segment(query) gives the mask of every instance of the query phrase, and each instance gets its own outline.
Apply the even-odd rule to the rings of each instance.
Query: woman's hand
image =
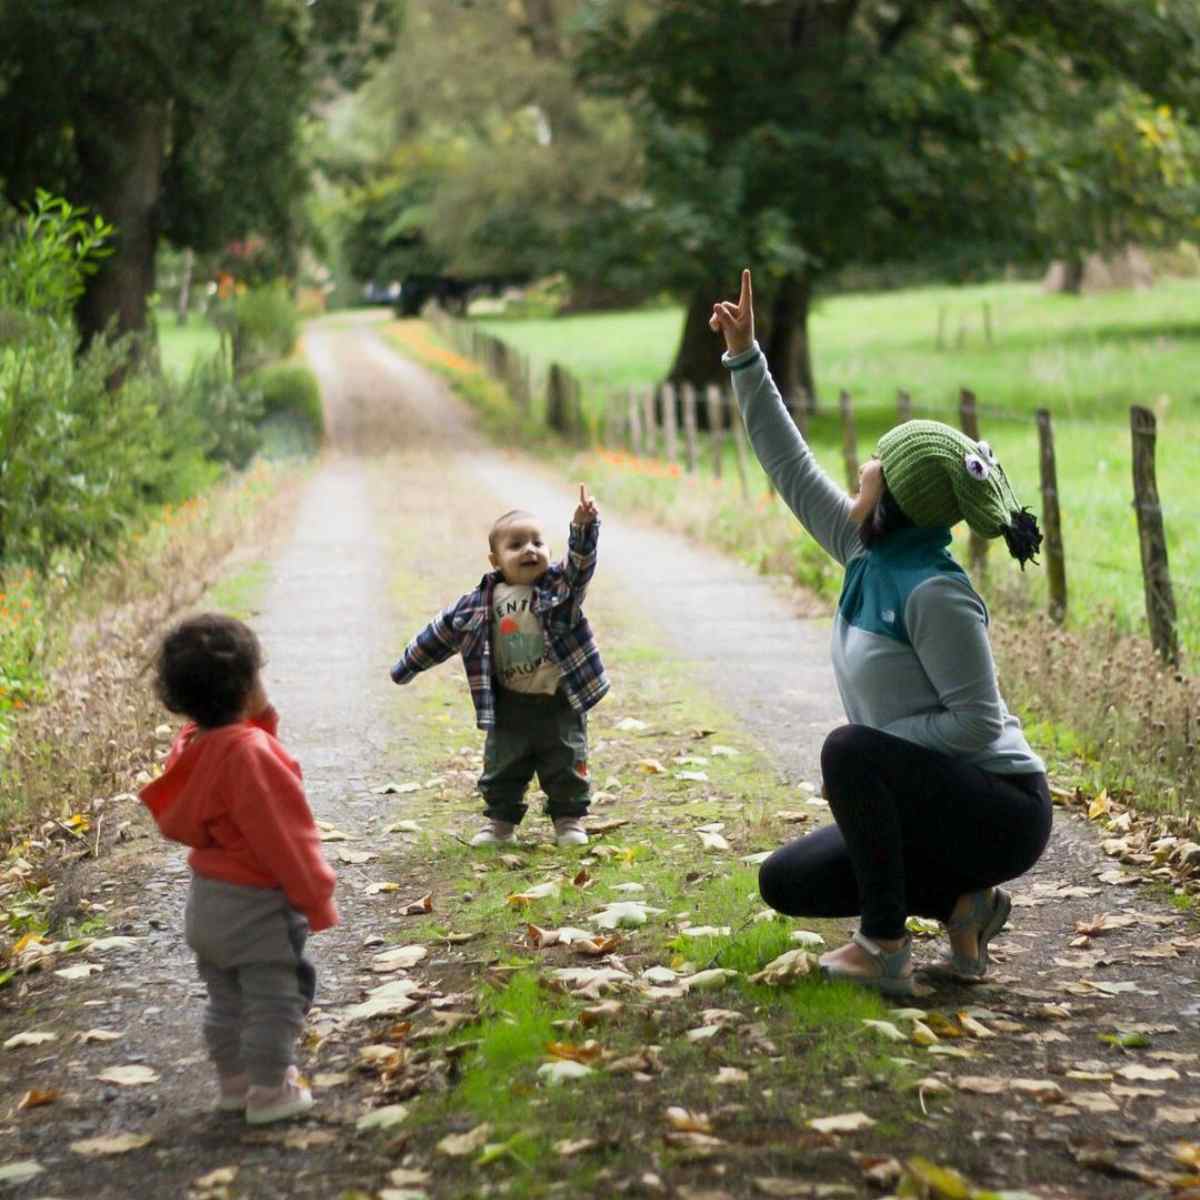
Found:
[[[750,348],[754,341],[754,326],[751,275],[749,268],[742,271],[740,295],[737,304],[724,301],[715,302],[709,324],[712,331],[723,333],[728,353],[734,356]]]

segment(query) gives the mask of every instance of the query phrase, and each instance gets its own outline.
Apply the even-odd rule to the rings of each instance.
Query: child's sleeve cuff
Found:
[[[729,371],[734,372],[748,368],[756,361],[761,352],[759,345],[756,340],[749,348],[733,356],[727,351],[722,356],[722,363]]]

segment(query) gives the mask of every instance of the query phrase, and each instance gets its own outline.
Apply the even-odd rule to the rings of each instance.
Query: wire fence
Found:
[[[689,475],[707,472],[720,479],[731,463],[743,495],[750,498],[753,473],[745,428],[736,402],[727,388],[710,385],[701,392],[689,384],[647,384],[584,399],[586,391],[578,378],[561,364],[552,363],[540,370],[520,351],[472,323],[435,312],[432,321],[447,340],[504,385],[520,410],[578,446],[597,446],[678,465]],[[915,404],[909,391],[897,389],[894,408],[884,413],[877,404],[859,413],[849,392],[839,392],[836,413],[847,488],[855,491],[860,460],[858,422],[864,414],[874,424],[894,424],[919,416],[954,421],[973,439],[980,438],[980,426],[1003,422],[1013,428],[1036,429],[1040,475],[1041,517],[1050,616],[1059,623],[1067,617],[1069,602],[1055,436],[1056,423],[1111,433],[1114,425],[1093,417],[1053,417],[1047,409],[1021,413],[980,405],[970,389],[961,389],[955,414],[943,407]],[[1165,523],[1159,494],[1157,463],[1158,419],[1151,409],[1136,404],[1129,409],[1129,442],[1142,588],[1151,641],[1163,660],[1177,666],[1181,658],[1176,591],[1200,596],[1200,582],[1173,578],[1169,569]],[[803,436],[819,414],[804,394],[786,400],[789,411]],[[1072,549],[1071,563],[1129,576],[1129,566]],[[988,541],[971,535],[967,555],[974,570],[986,568]],[[826,403],[819,418],[826,421],[835,411]]]

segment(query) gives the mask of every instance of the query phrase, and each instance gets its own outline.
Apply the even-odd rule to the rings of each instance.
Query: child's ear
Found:
[[[494,569],[500,569],[500,563],[498,557],[495,552],[489,552],[488,558],[491,565]]]

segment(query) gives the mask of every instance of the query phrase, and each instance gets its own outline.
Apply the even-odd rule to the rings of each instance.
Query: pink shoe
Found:
[[[289,1067],[282,1084],[275,1088],[250,1085],[246,1095],[245,1110],[247,1124],[264,1124],[289,1119],[303,1114],[313,1107],[314,1101],[310,1090],[300,1084],[299,1070],[294,1065]]]
[[[221,1112],[240,1112],[244,1110],[249,1086],[249,1076],[244,1072],[236,1074],[226,1074],[218,1073],[219,1095],[217,1110]]]

